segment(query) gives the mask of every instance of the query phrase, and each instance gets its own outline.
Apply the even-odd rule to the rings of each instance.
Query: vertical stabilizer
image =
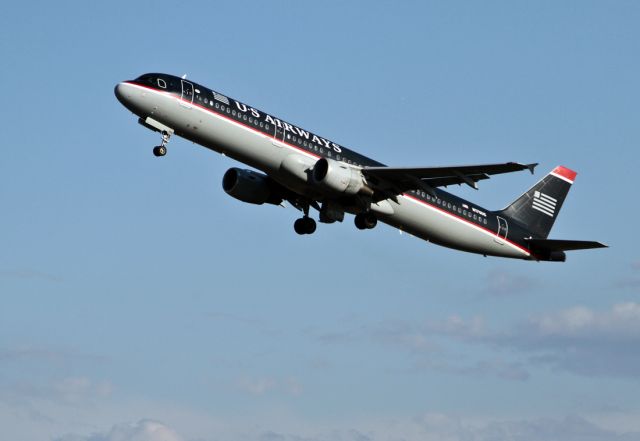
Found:
[[[558,166],[530,189],[502,211],[501,215],[517,222],[529,230],[536,238],[547,238],[575,178],[577,173],[563,166]]]

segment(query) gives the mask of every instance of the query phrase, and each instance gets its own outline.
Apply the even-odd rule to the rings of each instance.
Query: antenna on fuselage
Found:
[[[185,74],[180,78],[185,79],[187,78],[187,74]]]

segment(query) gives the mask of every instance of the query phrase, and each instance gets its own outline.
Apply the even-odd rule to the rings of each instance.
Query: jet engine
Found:
[[[324,187],[335,193],[341,193],[349,195],[354,195],[364,190],[370,190],[365,184],[364,179],[360,171],[347,165],[331,159],[321,158],[315,164],[312,171],[312,178],[314,183]]]
[[[277,205],[282,202],[282,198],[277,190],[277,185],[265,174],[250,170],[245,170],[237,168],[231,168],[223,175],[222,185],[225,192],[235,198],[244,202],[260,205],[266,203]]]

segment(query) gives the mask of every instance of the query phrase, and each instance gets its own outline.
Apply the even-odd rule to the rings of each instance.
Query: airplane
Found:
[[[115,85],[115,94],[120,103],[137,116],[139,124],[161,134],[161,143],[152,150],[156,157],[166,156],[169,139],[176,135],[241,162],[257,170],[230,168],[222,177],[222,187],[227,194],[245,203],[282,205],[286,201],[304,214],[294,222],[295,232],[302,235],[315,233],[317,223],[310,215],[311,208],[318,211],[320,223],[343,222],[346,213],[355,215],[355,225],[359,230],[373,229],[379,221],[434,244],[482,255],[538,261],[566,261],[566,251],[607,247],[600,242],[571,240],[547,239],[577,172],[559,165],[503,210],[492,211],[444,191],[442,187],[465,184],[477,190],[477,183],[493,175],[528,170],[533,174],[537,164],[522,164],[514,162],[473,165],[429,167],[389,167],[334,142],[218,92],[181,77],[160,73],[149,73]]]

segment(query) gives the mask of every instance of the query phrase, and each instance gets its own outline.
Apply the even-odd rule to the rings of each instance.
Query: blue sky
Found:
[[[640,212],[635,204],[640,90],[640,5],[636,2],[190,2],[12,3],[0,17],[0,50],[5,100],[0,112],[4,125],[0,171],[0,426],[6,439],[71,441],[348,440],[639,440],[640,259],[633,230]],[[357,232],[350,219],[340,225],[320,225],[316,235],[299,237],[291,229],[296,210],[246,205],[227,196],[219,185],[225,169],[239,164],[181,139],[172,139],[167,157],[159,160],[150,154],[159,137],[140,126],[112,95],[116,82],[157,71],[183,75],[390,165],[419,166],[512,161],[540,163],[536,178],[524,172],[483,181],[479,192],[463,188],[452,190],[490,209],[502,208],[559,163],[580,173],[551,237],[604,241],[611,249],[571,253],[565,265],[484,258],[433,246],[382,225],[373,231]]]

